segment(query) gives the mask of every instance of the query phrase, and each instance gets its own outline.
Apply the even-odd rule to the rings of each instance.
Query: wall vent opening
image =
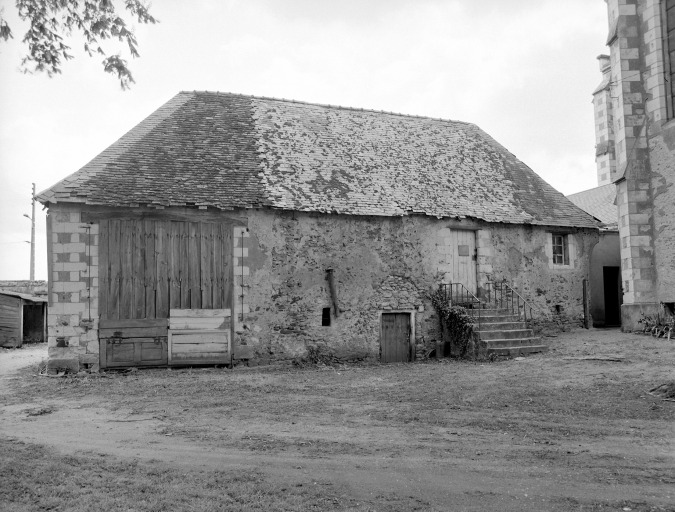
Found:
[[[331,324],[331,318],[330,307],[327,307],[322,309],[322,326],[330,326]]]

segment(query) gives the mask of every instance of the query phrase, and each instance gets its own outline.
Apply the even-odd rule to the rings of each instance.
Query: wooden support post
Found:
[[[589,318],[588,295],[588,280],[584,278],[583,283],[583,302],[584,328],[587,329],[589,328]]]

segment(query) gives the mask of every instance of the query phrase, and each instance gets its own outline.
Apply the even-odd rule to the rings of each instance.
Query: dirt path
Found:
[[[130,458],[153,463],[159,461],[175,466],[197,469],[259,470],[275,481],[309,485],[329,485],[363,501],[376,496],[415,496],[437,506],[470,506],[479,494],[481,507],[517,511],[530,508],[538,510],[539,505],[572,496],[581,501],[606,501],[631,500],[644,495],[659,496],[663,486],[642,481],[614,487],[580,478],[558,477],[552,478],[548,470],[514,465],[502,467],[482,458],[451,457],[430,461],[425,453],[397,457],[387,453],[367,457],[345,454],[334,454],[329,458],[309,458],[303,453],[258,453],[230,448],[208,447],[182,438],[160,434],[168,425],[151,417],[133,415],[123,409],[113,412],[78,402],[72,403],[51,400],[5,407],[0,413],[0,434],[26,442],[47,445],[65,454],[80,453],[105,454],[120,458]]]
[[[27,344],[17,349],[10,349],[0,348],[0,394],[6,389],[8,380],[14,377],[19,370],[25,367],[39,363],[47,358],[47,344]]]
[[[294,485],[322,485],[362,500],[404,498],[444,510],[580,510],[578,504],[637,502],[669,509],[675,496],[666,490],[673,484],[675,429],[668,403],[648,402],[638,394],[652,382],[666,379],[672,370],[658,361],[675,355],[675,350],[663,342],[605,331],[578,332],[551,339],[552,353],[491,365],[447,364],[383,366],[287,372],[263,369],[257,372],[173,371],[136,372],[131,375],[82,379],[44,379],[22,383],[31,400],[7,398],[0,408],[0,436],[51,447],[65,454],[98,454],[194,469],[236,469],[261,471],[273,480]],[[40,361],[39,349],[0,363],[0,375],[11,375],[18,367]]]

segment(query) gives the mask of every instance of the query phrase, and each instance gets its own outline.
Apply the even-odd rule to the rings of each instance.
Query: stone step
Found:
[[[481,317],[488,317],[486,318],[503,316],[512,317],[520,317],[516,312],[512,312],[507,310],[480,309],[482,310],[468,310],[467,313],[477,316],[480,314]]]
[[[508,309],[480,309],[481,316],[497,316],[501,315],[518,316],[518,312]],[[477,313],[478,310],[469,310]]]
[[[511,339],[524,339],[533,337],[533,331],[530,329],[518,329],[508,330],[501,329],[497,330],[486,330],[474,331],[479,336],[481,340],[490,341],[490,340]]]
[[[519,321],[503,320],[493,321],[493,319],[489,319],[487,322],[485,318],[482,318],[480,329],[482,331],[506,330],[527,329],[528,328],[525,322]]]
[[[518,322],[521,320],[517,316],[513,315],[489,316],[485,316],[481,315],[480,320],[482,324],[486,323],[499,322]],[[472,317],[477,325],[479,319],[478,314]]]
[[[512,339],[500,339],[482,340],[488,348],[511,347],[515,347],[520,346],[525,347],[530,346],[541,345],[542,343],[540,338],[532,337],[526,337],[528,338]]]
[[[512,357],[525,355],[533,353],[545,352],[548,351],[548,346],[539,344],[541,345],[514,346],[496,347],[488,347],[487,350],[488,355],[494,354],[500,356],[510,356]]]

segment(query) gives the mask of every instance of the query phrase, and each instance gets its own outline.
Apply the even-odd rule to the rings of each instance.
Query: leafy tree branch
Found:
[[[119,53],[111,55],[102,48],[102,42],[106,40],[116,40],[127,48],[132,57],[139,57],[137,40],[127,23],[119,14],[120,8],[111,0],[15,0],[19,17],[30,24],[22,40],[27,46],[28,50],[20,65],[24,73],[45,72],[49,76],[60,73],[64,62],[74,57],[68,52],[72,49],[64,42],[64,38],[76,32],[84,37],[84,51],[90,56],[98,54],[104,57],[102,62],[104,71],[117,76],[123,89],[127,89],[134,80],[126,60],[121,57]],[[124,0],[124,10],[139,23],[146,24],[158,23],[141,0]],[[14,37],[10,27],[0,12],[0,39],[5,41]]]

